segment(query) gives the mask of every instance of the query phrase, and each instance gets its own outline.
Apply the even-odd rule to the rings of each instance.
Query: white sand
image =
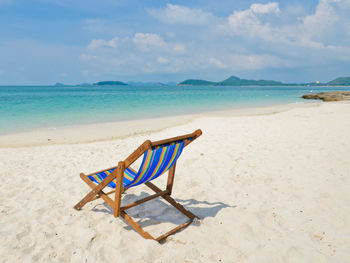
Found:
[[[237,116],[208,114],[182,125],[151,133],[145,132],[126,138],[91,143],[46,145],[27,147],[0,148],[0,177],[2,185],[0,193],[0,262],[328,262],[350,262],[350,103],[330,103],[312,107],[296,108],[274,114],[250,116]],[[112,216],[111,210],[99,199],[85,206],[82,211],[75,211],[72,207],[90,190],[78,177],[80,172],[91,172],[115,165],[146,139],[156,140],[191,132],[198,128],[203,129],[203,135],[185,150],[178,162],[173,197],[202,219],[200,225],[191,225],[183,231],[168,238],[164,245],[142,238],[123,221]],[[187,220],[160,198],[128,211],[152,234],[159,234]],[[126,202],[145,195],[146,188],[138,186],[125,196]],[[160,186],[164,181],[165,177],[154,182]],[[7,141],[2,136],[1,144]]]

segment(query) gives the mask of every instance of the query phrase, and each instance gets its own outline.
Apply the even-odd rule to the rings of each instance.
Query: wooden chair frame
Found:
[[[202,130],[198,129],[192,133],[185,135],[163,140],[152,142],[148,140],[141,145],[130,155],[123,161],[119,161],[118,166],[106,169],[86,175],[82,173],[80,175],[81,179],[92,189],[85,197],[74,206],[75,210],[80,210],[86,203],[102,198],[113,210],[114,217],[118,217],[121,216],[133,229],[146,239],[152,239],[160,242],[164,240],[169,236],[177,232],[191,224],[195,218],[199,218],[173,199],[171,196],[174,180],[176,165],[176,163],[169,169],[166,190],[162,190],[149,181],[144,184],[156,193],[147,197],[128,204],[121,207],[121,194],[128,189],[123,187],[124,170],[127,168],[131,169],[130,165],[132,164],[148,150],[155,146],[159,146],[161,145],[191,138],[191,140],[186,140],[184,147],[188,145],[202,134]],[[160,236],[155,238],[141,227],[131,216],[127,214],[125,210],[151,200],[160,196],[182,213],[189,218],[189,220]],[[115,168],[116,168],[113,172],[106,177],[100,184],[96,184],[87,176]],[[117,178],[116,189],[107,193],[102,190],[114,179]],[[113,193],[116,195],[113,201],[108,195]]]

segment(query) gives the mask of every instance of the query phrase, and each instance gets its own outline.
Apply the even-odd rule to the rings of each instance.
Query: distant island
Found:
[[[129,81],[125,82],[117,81],[98,81],[100,82],[92,83],[87,83],[73,84],[69,84],[57,83],[53,85],[56,87],[67,87],[71,86],[80,87],[97,86],[114,85],[119,85],[126,86],[124,85],[137,86],[160,86],[158,87],[165,86],[175,86],[178,84],[175,82],[168,82],[164,83],[160,82],[143,82]]]
[[[159,82],[149,82],[133,81],[129,81],[125,82],[129,85],[134,86],[154,86],[152,87],[156,86],[158,87],[165,86],[175,86],[178,84],[175,82],[165,82],[167,83]]]
[[[188,79],[177,84],[180,86],[350,86],[350,77],[340,77],[326,83],[322,83],[317,81],[310,83],[285,83],[272,80],[257,80],[241,79],[236,76],[232,76],[227,79],[222,81],[216,82],[198,79]]]
[[[350,77],[339,77],[326,83],[322,83],[318,81],[307,83],[287,83],[271,80],[260,80],[242,79],[236,76],[232,76],[224,80],[217,82],[204,80],[200,79],[188,79],[183,81],[179,83],[173,82],[161,83],[163,82],[142,82],[130,81],[126,82],[118,81],[100,81],[92,84],[88,83],[84,83],[73,85],[68,85],[60,83],[56,83],[54,86],[58,87],[71,86],[77,86],[81,87],[92,86],[108,86],[106,85],[115,86],[160,86],[176,86],[174,85],[183,86],[350,86]]]
[[[338,86],[346,86],[350,85],[350,77],[341,77],[337,78],[327,83],[327,85]]]
[[[271,80],[255,80],[241,79],[235,76],[232,76],[227,79],[223,81],[219,82],[218,82],[214,85],[221,86],[249,86],[254,85],[264,86],[283,85],[283,84],[284,83]]]
[[[198,86],[203,85],[208,86],[212,86],[216,85],[216,82],[209,81],[196,79],[189,79],[187,80],[186,80],[178,84],[179,85],[194,85]]]
[[[120,81],[101,81],[99,82],[93,83],[94,86],[98,86],[113,85],[122,85],[124,86],[129,85],[125,83]]]

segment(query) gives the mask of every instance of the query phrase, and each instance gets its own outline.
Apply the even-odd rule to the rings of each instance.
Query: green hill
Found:
[[[212,86],[216,84],[217,83],[209,81],[203,80],[193,79],[190,79],[183,81],[178,84],[179,85],[190,85],[199,86],[203,85],[208,86]]]
[[[101,82],[97,82],[92,85],[96,85],[99,86],[108,85],[127,85],[126,83],[119,81],[99,81]]]
[[[340,77],[335,79],[331,81],[330,80],[327,84],[326,82],[326,85],[339,86],[350,86],[350,77]]]
[[[286,85],[281,82],[279,82],[271,80],[255,80],[241,79],[235,76],[232,76],[227,79],[223,81],[216,83],[216,85],[221,86],[267,86],[282,85]]]
[[[178,85],[184,85],[199,86],[203,85],[210,86],[270,86],[287,85],[291,85],[289,84],[284,84],[284,83],[271,80],[257,80],[239,79],[241,78],[234,76],[232,76],[227,79],[219,82],[215,82],[197,79],[188,79],[179,83]]]

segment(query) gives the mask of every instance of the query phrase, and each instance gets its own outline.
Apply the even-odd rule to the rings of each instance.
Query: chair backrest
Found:
[[[185,146],[186,146],[202,134],[202,130],[197,130],[190,134],[153,142],[147,140],[124,161],[125,165],[123,184],[123,187],[129,188],[152,180],[158,177],[170,169],[174,165],[181,154]],[[116,167],[114,167],[109,169],[97,172],[88,176],[91,180],[97,183],[101,183],[108,175],[115,171]],[[129,166],[136,161],[136,160],[143,155],[143,158],[138,173]],[[113,188],[116,188],[116,178],[107,185]]]
[[[152,180],[158,177],[170,169],[174,165],[181,154],[184,147],[187,142],[191,140],[191,138],[181,140],[154,146],[153,146],[144,153],[142,162],[138,172],[134,179],[128,186],[129,187],[135,186]]]

